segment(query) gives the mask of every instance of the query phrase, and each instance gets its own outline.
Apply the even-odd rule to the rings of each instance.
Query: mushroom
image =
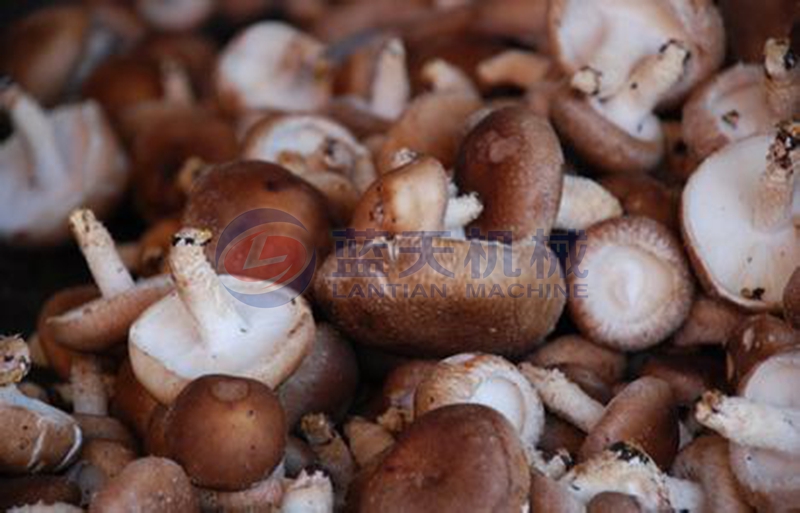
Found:
[[[431,360],[412,360],[399,365],[389,372],[383,383],[382,394],[387,407],[385,411],[378,417],[378,423],[390,431],[396,433],[400,432],[413,421],[415,395],[417,387],[432,373],[438,362]]]
[[[262,292],[263,286],[259,281],[244,281],[232,275],[217,276],[205,256],[204,247],[212,237],[209,231],[188,229],[177,233],[170,257],[170,265],[177,290],[150,307],[131,327],[129,351],[132,367],[139,382],[160,402],[168,405],[191,380],[204,374],[223,373],[252,378],[276,387],[291,375],[311,349],[314,333],[314,324],[307,302],[284,289],[277,289],[278,301],[274,308],[258,308],[234,297],[229,290]]]
[[[782,351],[764,358],[748,372],[738,385],[738,396],[726,396],[717,391],[706,392],[694,411],[697,419],[703,425],[717,432],[730,441],[730,464],[750,504],[760,510],[779,508],[783,505],[797,503],[800,493],[800,470],[796,456],[800,448],[800,434],[796,428],[800,419],[794,394],[800,375],[800,353],[795,349]]]
[[[590,227],[576,244],[575,253],[579,266],[567,275],[569,289],[583,292],[570,295],[568,303],[571,316],[583,335],[592,341],[619,350],[640,350],[657,344],[665,339],[682,324],[691,307],[694,289],[687,263],[680,243],[666,227],[650,219],[641,217],[627,217],[608,220]]]
[[[71,229],[85,258],[95,282],[101,293],[101,297],[47,319],[50,335],[60,344],[74,351],[100,352],[126,341],[131,324],[151,305],[172,291],[173,283],[168,276],[162,275],[142,280],[137,285],[122,262],[115,248],[113,239],[91,210],[82,209],[73,212],[69,219]]]
[[[715,78],[692,95],[683,107],[683,138],[695,160],[701,161],[727,144],[756,135],[770,132],[773,126],[781,120],[790,119],[800,113],[800,103],[796,99],[800,93],[800,73],[797,69],[797,59],[792,52],[788,40],[769,39],[764,46],[764,66],[739,64],[720,73]]]
[[[430,158],[416,160],[382,177],[365,193],[353,219],[354,231],[341,233],[348,240],[337,242],[337,250],[320,267],[314,283],[314,298],[336,326],[356,342],[415,357],[446,356],[460,352],[479,351],[503,354],[521,354],[535,346],[553,328],[565,301],[563,283],[555,257],[544,244],[511,246],[507,233],[503,242],[496,235],[488,242],[459,240],[460,230],[480,212],[480,205],[473,197],[456,197],[456,191],[448,192],[447,178],[441,164]],[[552,272],[544,273],[527,264],[532,257],[550,261]],[[496,256],[493,266],[483,266],[476,254]],[[365,240],[367,250],[358,251],[351,243],[361,244]],[[474,258],[471,268],[462,263]],[[499,252],[504,252],[501,264]]]
[[[80,491],[76,485],[63,476],[37,475],[9,478],[0,479],[0,509],[6,511],[28,505],[41,504],[51,504],[62,503],[76,505],[80,504]]]
[[[466,136],[460,146],[455,169],[456,182],[463,193],[477,192],[484,207],[483,212],[470,226],[484,234],[490,231],[510,231],[515,241],[528,242],[533,235],[546,237],[555,223],[562,192],[564,159],[558,139],[550,124],[545,120],[520,107],[509,107],[492,112],[476,125]]]
[[[348,221],[360,196],[376,178],[370,152],[343,126],[322,116],[300,115],[287,115],[276,117],[268,117],[252,126],[246,134],[242,156],[247,159],[268,161],[280,164],[324,193],[336,212],[335,218],[344,224]]]
[[[195,487],[194,489],[199,499],[201,511],[242,511],[262,508],[270,512],[270,508],[277,507],[283,498],[285,483],[285,474],[283,464],[277,466],[270,476],[243,490],[231,491],[225,491]]]
[[[0,108],[9,112],[17,132],[0,146],[0,202],[2,209],[0,220],[0,238],[13,244],[28,245],[44,245],[64,242],[68,233],[66,219],[74,208],[81,205],[91,208],[103,216],[112,209],[123,192],[127,179],[127,169],[124,154],[98,106],[92,102],[61,106],[50,112],[43,111],[35,101],[18,86],[10,82],[3,82],[0,86]]]
[[[514,429],[501,414],[488,407],[472,404],[457,404],[436,409],[417,419],[373,467],[364,470],[352,487],[347,501],[353,508],[366,513],[405,511],[448,513],[468,510],[481,511],[521,511],[527,506],[530,479],[524,450]]]
[[[724,29],[719,12],[711,0],[671,0],[664,2],[653,0],[620,2],[611,4],[588,2],[584,0],[558,0],[550,4],[548,15],[548,26],[553,53],[566,74],[595,83],[595,91],[603,100],[623,89],[625,84],[632,85],[632,76],[640,74],[638,90],[644,95],[656,95],[648,99],[651,108],[657,105],[674,105],[698,83],[713,73],[724,59]],[[665,70],[643,64],[659,53],[684,58],[678,48],[682,48],[691,58],[681,76],[672,76],[669,84],[658,79],[658,72]],[[644,85],[655,80],[661,90],[657,92]],[[679,42],[677,48],[669,42]]]
[[[748,513],[752,510],[743,497],[742,492],[730,465],[728,445],[725,439],[715,435],[699,437],[682,449],[677,456],[672,468],[672,474],[676,477],[697,482],[702,486],[706,497],[705,510],[710,511],[721,511],[741,513]]]
[[[156,30],[161,31],[188,31],[199,28],[203,23],[211,17],[215,8],[215,0],[136,0],[135,4],[138,13],[146,23]]]
[[[669,384],[678,407],[692,407],[704,392],[708,390],[718,388],[725,383],[725,372],[723,363],[720,359],[701,354],[688,353],[686,354],[670,354],[656,355],[646,361],[638,371],[639,376],[648,376],[659,379]]]
[[[663,473],[648,455],[634,444],[619,442],[575,467],[559,480],[577,498],[587,504],[596,496],[605,492],[619,492],[634,496],[645,511],[669,510],[674,511],[702,511],[706,500],[703,490],[697,483],[675,478]]]
[[[166,419],[166,444],[169,455],[184,468],[192,482],[197,486],[230,491],[242,490],[266,478],[282,460],[287,431],[283,410],[275,394],[263,383],[250,379],[219,375],[206,375],[191,382],[181,393],[170,407]]]
[[[509,362],[501,357],[487,354],[462,353],[440,361],[426,378],[417,386],[414,397],[414,418],[419,417],[427,412],[451,404],[469,403],[480,404],[493,408],[503,414],[519,435],[527,455],[533,462],[536,457],[536,445],[541,435],[544,422],[544,409],[536,391],[520,372]]]
[[[0,426],[0,472],[12,474],[33,473],[43,471],[58,471],[70,464],[80,449],[82,442],[82,433],[80,427],[72,417],[57,409],[37,400],[29,398],[19,391],[16,385],[30,370],[31,364],[27,344],[19,337],[0,337],[0,416],[4,420]]]
[[[552,367],[575,366],[590,370],[599,378],[610,385],[618,382],[623,378],[627,363],[625,355],[616,351],[596,344],[578,335],[565,335],[552,340],[538,348],[524,359],[538,367]]]
[[[784,289],[800,258],[800,247],[797,228],[792,222],[791,214],[794,176],[793,169],[799,156],[800,123],[782,125],[774,135],[756,136],[729,145],[706,159],[690,179],[683,191],[681,216],[684,239],[696,274],[709,295],[723,299],[751,311],[779,311]]]
[[[731,334],[726,343],[727,356],[726,360],[728,381],[735,386],[741,383],[753,369],[765,359],[773,355],[796,346],[800,343],[800,334],[782,320],[771,315],[762,314],[749,317],[741,322]]]
[[[270,109],[286,111],[316,111],[326,104],[331,94],[330,78],[323,59],[323,45],[314,38],[286,24],[279,22],[261,22],[251,25],[235,36],[221,52],[215,74],[216,90],[221,104],[230,112],[241,112],[253,109]]]
[[[733,306],[722,301],[699,294],[695,299],[684,323],[673,335],[672,344],[678,347],[685,347],[701,345],[724,345],[734,331],[744,318],[744,314]]]
[[[589,163],[608,173],[637,173],[655,168],[664,156],[664,134],[659,120],[651,111],[685,78],[687,66],[695,60],[688,58],[694,54],[681,42],[671,39],[654,55],[646,55],[638,62],[624,81],[607,90],[609,83],[616,80],[613,74],[606,76],[606,70],[587,67],[573,75],[570,90],[565,89],[555,97],[551,110],[552,121],[562,137]],[[643,49],[647,44],[639,43],[630,46]]]
[[[795,329],[800,330],[800,267],[798,267],[791,276],[784,290],[783,299],[783,305],[784,315],[788,322],[793,325]]]
[[[93,501],[89,509],[91,513],[111,511],[161,511],[168,510],[177,513],[193,513],[199,510],[198,500],[186,474],[180,466],[174,462],[164,458],[148,457],[133,461],[117,476],[106,484]]]

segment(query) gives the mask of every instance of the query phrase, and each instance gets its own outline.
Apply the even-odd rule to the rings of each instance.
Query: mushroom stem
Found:
[[[577,385],[571,381],[558,369],[546,369],[534,366],[528,363],[522,363],[519,370],[531,383],[538,393],[548,410],[571,423],[583,431],[588,433],[599,421],[604,413],[605,407],[600,403],[589,396]]]
[[[161,82],[164,93],[165,100],[170,104],[186,106],[190,106],[195,103],[195,99],[190,80],[184,67],[176,61],[171,59],[166,59],[160,63],[161,77]]]
[[[334,502],[333,489],[330,479],[320,472],[308,474],[304,469],[297,478],[286,487],[280,509],[281,513],[331,513],[334,509]]]
[[[390,431],[378,423],[371,422],[361,417],[354,417],[344,426],[344,430],[349,442],[350,451],[358,464],[362,468],[370,463],[374,458],[393,445],[395,440]]]
[[[588,178],[572,175],[565,175],[560,203],[554,227],[558,229],[571,230],[584,230],[597,223],[615,217],[620,217],[623,213],[623,209],[618,199],[600,184]]]
[[[310,414],[303,417],[300,424],[300,428],[310,447],[318,457],[321,467],[329,473],[334,484],[336,492],[336,504],[342,504],[346,493],[355,473],[355,462],[349,449],[341,436],[336,430],[328,417],[323,414]]]
[[[28,373],[31,367],[31,358],[28,344],[18,335],[7,337],[0,337],[0,387],[20,383]]]
[[[446,230],[458,232],[462,231],[465,227],[478,218],[483,210],[483,205],[475,193],[472,194],[459,196],[451,196],[448,200],[445,213],[444,228]]]
[[[52,125],[47,115],[35,100],[13,82],[0,78],[0,108],[8,112],[32,163],[31,170],[33,187],[41,189],[57,189],[65,187],[64,182],[68,179],[69,172],[67,165],[59,151]]]
[[[705,393],[696,408],[696,419],[707,428],[713,429],[732,442],[749,447],[768,449],[800,455],[800,411],[758,403],[739,397],[728,397],[717,391],[711,391]]]
[[[176,233],[169,259],[170,265],[180,298],[196,322],[203,342],[208,345],[223,344],[234,334],[246,333],[249,329],[248,325],[237,311],[234,298],[227,292],[205,256],[204,246],[211,240],[211,234],[208,230],[186,229]]]
[[[103,297],[110,298],[134,288],[134,281],[116,249],[114,241],[108,231],[96,218],[93,212],[87,209],[80,209],[74,211],[70,216],[69,221],[70,227],[90,270],[91,274]]]
[[[384,45],[377,60],[375,71],[375,78],[371,92],[370,109],[376,115],[389,120],[395,119],[404,111],[409,99],[410,91],[406,61],[406,53],[401,39],[393,38]]]
[[[690,54],[686,48],[678,41],[670,41],[655,55],[648,56],[642,60],[632,72],[627,81],[620,90],[609,97],[599,99],[601,109],[606,116],[616,124],[632,134],[638,134],[641,129],[641,124],[663,97],[682,77]]]
[[[794,172],[796,152],[800,146],[800,124],[796,122],[780,126],[774,140],[769,149],[766,168],[759,181],[754,211],[754,224],[757,229],[764,231],[770,231],[777,228],[781,228],[791,221],[794,190]]]
[[[425,63],[420,73],[422,79],[432,91],[439,92],[452,92],[475,95],[478,95],[477,91],[469,76],[459,68],[442,59],[434,59]]]
[[[72,387],[73,413],[100,416],[108,416],[108,400],[97,357],[87,354],[76,355],[72,357],[72,362],[70,379]]]
[[[772,38],[766,41],[764,49],[764,69],[766,77],[764,84],[768,106],[779,119],[790,119],[800,114],[800,70],[797,57],[792,50],[789,39],[776,39]]]

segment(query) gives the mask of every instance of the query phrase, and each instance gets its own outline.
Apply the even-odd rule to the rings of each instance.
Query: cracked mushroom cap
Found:
[[[343,126],[325,117],[308,115],[287,115],[266,118],[252,126],[245,137],[242,156],[246,159],[270,161],[283,166],[323,192],[337,212],[336,218],[343,222],[347,222],[361,195],[375,179],[376,175],[371,153]]]
[[[548,15],[548,25],[553,53],[566,74],[571,75],[583,68],[590,67],[602,73],[602,96],[621,87],[634,68],[646,57],[657,53],[667,41],[683,41],[692,56],[681,79],[671,87],[668,93],[661,101],[662,105],[674,105],[698,83],[713,73],[723,61],[725,48],[724,29],[719,12],[711,0],[626,0],[609,3],[586,0],[557,0],[551,3]]]
[[[791,219],[793,162],[800,159],[797,129],[789,125],[778,130],[777,134],[756,136],[728,145],[705,160],[688,181],[683,191],[681,213],[683,237],[696,274],[709,295],[723,299],[751,311],[779,311],[785,287],[800,258],[800,234]]]
[[[288,431],[283,410],[275,393],[263,383],[249,379],[220,375],[206,375],[191,382],[175,400],[166,415],[166,448],[169,455],[182,465],[195,486],[230,491],[242,490],[266,478],[282,460]]]
[[[477,124],[466,136],[461,144],[455,166],[455,177],[462,193],[476,192],[484,206],[483,213],[470,225],[484,233],[491,231],[511,231],[516,241],[527,241],[540,230],[546,237],[556,220],[562,193],[564,158],[558,138],[547,120],[533,114],[523,107],[508,107],[494,111]]]
[[[0,108],[8,111],[15,125],[16,133],[0,144],[0,238],[12,244],[27,245],[50,245],[62,242],[68,237],[67,219],[74,208],[81,206],[92,209],[102,216],[109,212],[120,198],[127,183],[128,173],[125,155],[99,106],[93,101],[64,105],[46,113],[23,91],[15,85],[0,84]]]
[[[130,463],[119,475],[108,481],[92,500],[89,511],[93,513],[112,511],[170,511],[176,513],[193,513],[199,510],[198,499],[185,472],[176,462],[167,459],[154,457],[146,457]]]
[[[402,433],[392,448],[388,450],[374,467],[365,469],[351,487],[348,500],[353,508],[366,513],[407,511],[439,513],[478,511],[519,512],[527,505],[530,477],[524,450],[514,429],[500,413],[483,405],[459,404],[439,408],[421,417]]]
[[[572,318],[584,336],[596,343],[620,350],[635,350],[650,347],[664,340],[683,323],[690,309],[694,293],[694,287],[681,244],[666,227],[650,219],[642,217],[627,217],[608,220],[592,226],[585,233],[585,241],[577,241],[579,269],[568,275],[569,289],[584,291],[570,296],[568,304]]]
[[[223,106],[234,113],[255,109],[270,109],[284,111],[314,111],[323,107],[329,100],[331,93],[330,79],[323,60],[324,47],[316,39],[284,23],[278,22],[260,22],[249,26],[233,38],[221,52],[215,75],[217,94]]]
[[[609,402],[601,418],[588,434],[581,448],[579,455],[581,461],[586,461],[618,442],[634,443],[642,448],[663,469],[669,468],[677,452],[679,439],[677,410],[674,396],[669,385],[660,379],[644,376],[629,384]]]
[[[787,504],[800,504],[800,462],[795,455],[730,443],[730,461],[732,469],[750,504],[761,510],[779,509]],[[800,387],[800,352],[790,351],[772,356],[753,369],[746,380],[739,387],[739,394],[748,400],[772,406],[796,410],[800,405],[795,391]]]

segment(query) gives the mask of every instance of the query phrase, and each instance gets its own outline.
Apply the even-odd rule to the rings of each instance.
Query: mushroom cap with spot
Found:
[[[89,511],[95,513],[110,511],[169,511],[177,513],[196,513],[199,509],[198,500],[189,480],[181,467],[171,460],[154,457],[147,457],[132,462],[117,476],[108,482],[97,494],[92,501]]]
[[[681,213],[682,232],[695,273],[709,295],[723,299],[751,311],[776,311],[780,310],[783,291],[800,258],[800,236],[797,229],[790,221],[775,226],[771,229],[759,229],[754,220],[754,209],[765,206],[759,199],[760,182],[767,164],[768,154],[775,138],[771,135],[751,137],[728,145],[706,159],[688,181],[683,191]]]
[[[283,410],[276,395],[264,384],[253,380],[220,375],[208,375],[197,379],[187,386],[170,407],[166,419],[166,444],[169,455],[183,466],[193,483],[198,486],[228,491],[241,490],[267,477],[282,460],[288,430]]]
[[[639,446],[663,469],[669,468],[678,450],[678,420],[675,399],[669,385],[662,380],[650,377],[642,377],[631,383],[615,396],[607,406],[600,420],[588,434],[580,451],[580,460],[585,461],[600,453],[617,442],[633,443]]]
[[[523,107],[510,107],[496,110],[484,118],[469,132],[461,143],[455,169],[456,180],[462,193],[477,192],[484,206],[483,213],[470,225],[484,233],[492,231],[511,231],[516,241],[525,242],[538,233],[548,235],[556,219],[560,203],[563,180],[564,157],[557,136],[547,120],[533,114]]]
[[[330,98],[330,78],[323,62],[323,45],[314,38],[284,23],[273,21],[267,21],[250,25],[235,36],[221,52],[215,74],[217,94],[222,105],[229,111],[238,112],[255,109],[270,109],[288,111],[314,111],[324,106]]]
[[[374,466],[364,470],[351,487],[348,500],[353,508],[364,513],[406,511],[446,513],[455,513],[469,510],[478,511],[519,512],[527,506],[530,478],[524,450],[514,429],[501,414],[485,406],[469,404],[458,404],[439,408],[419,418],[401,434],[394,446],[385,453]]]
[[[674,105],[698,83],[712,74],[723,61],[725,48],[724,29],[720,14],[711,0],[626,0],[610,3],[587,0],[556,0],[549,5],[548,20],[551,48],[562,69],[569,75],[588,65],[602,72],[606,90],[612,91],[620,87],[636,64],[644,57],[657,53],[662,46],[670,40],[681,41],[687,45],[692,56],[683,77],[670,90],[668,95],[661,101],[661,105]]]
[[[749,317],[742,321],[729,337],[725,345],[727,356],[726,364],[728,381],[735,387],[746,381],[748,375],[764,361],[775,354],[800,346],[800,334],[784,321],[774,316],[766,314],[762,314]]]
[[[585,241],[577,241],[579,268],[567,277],[570,290],[583,286],[583,294],[571,294],[568,304],[572,318],[583,335],[591,341],[621,350],[634,350],[650,347],[664,340],[682,324],[692,304],[694,288],[686,259],[683,254],[681,244],[666,227],[650,219],[641,217],[610,219],[590,227],[585,233]]]

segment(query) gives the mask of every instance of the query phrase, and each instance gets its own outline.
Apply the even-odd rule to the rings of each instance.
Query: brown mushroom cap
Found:
[[[547,413],[545,417],[544,427],[539,441],[537,447],[543,454],[547,458],[551,458],[557,455],[559,451],[565,450],[574,458],[578,453],[585,439],[585,434],[578,428],[554,415]]]
[[[419,247],[426,243],[419,237],[398,237],[388,241],[379,258],[386,273],[385,277],[336,277],[338,264],[336,255],[331,255],[318,270],[314,285],[315,298],[330,320],[356,342],[403,354],[417,356],[446,356],[461,352],[484,352],[500,354],[522,354],[536,346],[554,327],[564,308],[563,279],[557,271],[550,276],[538,276],[535,267],[529,265],[531,249],[520,245],[509,247],[498,243],[496,251],[510,251],[514,268],[520,270],[520,277],[504,277],[502,266],[498,264],[488,278],[472,278],[468,267],[462,266],[470,248],[470,242],[455,239],[433,238],[432,245],[450,253],[437,256],[437,261],[454,276],[445,276],[429,265],[404,277],[399,276],[419,260],[419,256],[399,249]],[[487,251],[494,242],[474,242]],[[376,259],[370,252],[359,259]]]
[[[284,412],[275,394],[264,384],[253,380],[219,375],[208,375],[195,380],[184,389],[171,406],[167,417],[166,440],[169,454],[185,468],[193,483],[199,486],[223,490],[241,490],[269,475],[282,459],[287,435],[287,429]]]
[[[557,481],[538,472],[534,471],[531,474],[530,500],[529,505],[532,512],[549,511],[556,513],[586,513],[586,507],[583,502],[572,494],[568,486]]]
[[[740,323],[727,341],[726,347],[727,353],[727,374],[729,382],[735,386],[747,381],[748,375],[757,368],[759,364],[774,355],[783,351],[797,347],[800,343],[800,334],[782,320],[773,316],[764,314],[750,317]]]
[[[617,442],[629,442],[639,445],[663,469],[668,469],[678,449],[678,421],[675,400],[669,385],[662,380],[650,377],[643,377],[627,385],[607,406],[602,418],[592,429],[581,448],[580,455],[581,460],[585,461]]]
[[[676,346],[692,346],[708,344],[723,346],[746,315],[731,305],[719,300],[700,295],[695,300],[686,320],[679,330],[675,332],[672,343]]]
[[[640,216],[647,217],[659,222],[677,232],[679,227],[678,216],[679,194],[666,186],[659,181],[647,175],[619,175],[602,178],[599,183],[619,199],[626,214],[630,216]]]
[[[84,47],[89,30],[90,20],[87,11],[80,6],[65,5],[40,9],[17,21],[5,31],[0,44],[5,50],[0,58],[0,70],[10,75],[25,89],[45,104],[54,105],[60,98],[68,81],[77,67],[84,53]]]
[[[793,328],[800,330],[800,267],[797,268],[790,278],[784,290],[783,300],[784,314],[787,321],[795,327]]]
[[[204,163],[215,164],[233,160],[238,156],[239,146],[234,129],[227,121],[207,111],[196,109],[174,109],[157,117],[152,124],[147,124],[137,132],[132,143],[133,177],[136,203],[139,211],[148,221],[180,215],[186,197],[177,182],[177,176],[187,159],[194,157],[201,159]]]
[[[724,384],[724,367],[720,359],[696,354],[687,354],[685,355],[658,355],[648,360],[639,371],[639,376],[649,376],[660,379],[670,385],[676,402],[680,406],[692,406],[705,391],[721,388]]]
[[[586,247],[578,269],[586,276],[580,277],[577,272],[571,272],[567,278],[570,290],[583,286],[584,294],[572,294],[568,302],[572,319],[584,335],[594,342],[624,350],[642,349],[660,343],[682,324],[690,309],[694,293],[694,287],[681,244],[669,230],[658,222],[642,217],[611,219],[594,225],[586,231],[586,241],[577,243]]]
[[[389,130],[375,162],[379,172],[384,173],[394,168],[393,163],[395,154],[400,150],[408,149],[420,154],[432,156],[441,162],[447,170],[453,165],[463,131],[463,127],[469,115],[481,106],[479,99],[470,94],[445,92],[419,95],[410,103],[403,114]]]
[[[460,404],[443,407],[424,415],[408,428],[374,468],[368,469],[356,482],[350,493],[353,508],[366,513],[404,511],[447,513],[469,510],[515,512],[520,511],[527,502],[530,479],[524,451],[514,430],[501,414],[485,406]]]
[[[236,161],[231,163],[216,166],[193,183],[184,212],[183,221],[184,226],[201,227],[212,231],[212,239],[206,247],[206,253],[211,262],[215,262],[217,241],[224,228],[239,215],[257,208],[269,208],[281,210],[295,217],[308,231],[301,236],[304,247],[316,249],[321,255],[327,253],[329,240],[329,224],[325,197],[305,181],[278,165],[260,161]]]
[[[565,89],[555,96],[550,107],[551,118],[557,131],[576,152],[589,163],[606,173],[638,173],[652,169],[660,162],[664,152],[664,141],[660,138],[650,140],[636,138],[610,121],[594,108],[589,103],[580,93]]]
[[[178,464],[168,459],[149,457],[133,461],[116,477],[110,481],[106,485],[95,497],[90,507],[90,512],[143,511],[141,512],[169,511],[177,513],[196,513],[199,509],[196,495],[185,473]]]
[[[635,497],[617,492],[603,492],[593,497],[591,501],[587,504],[587,513],[638,513],[642,511],[641,507]]]
[[[555,222],[561,198],[564,159],[558,139],[549,123],[522,107],[509,107],[494,111],[477,124],[467,135],[461,144],[455,167],[456,180],[462,193],[477,192],[484,206],[483,213],[471,226],[484,231],[511,231],[516,241],[527,241],[541,229],[546,237]]]
[[[16,507],[41,503],[47,504],[64,503],[78,505],[81,499],[80,489],[65,477],[45,475],[34,475],[11,478],[0,478],[0,509],[6,511]]]
[[[537,366],[544,367],[571,365],[577,365],[591,370],[601,379],[610,385],[622,379],[627,365],[626,357],[623,353],[597,345],[578,335],[565,335],[552,340],[543,345],[527,356],[525,360]]]
[[[358,368],[354,352],[348,341],[330,324],[318,323],[313,347],[297,369],[276,391],[286,414],[286,424],[293,427],[306,413],[326,413],[336,418],[342,416],[353,398],[359,379]]]

